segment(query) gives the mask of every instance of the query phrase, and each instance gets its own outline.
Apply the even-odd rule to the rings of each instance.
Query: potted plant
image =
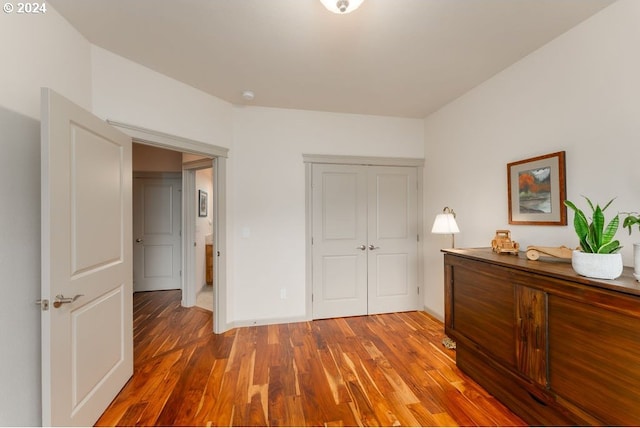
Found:
[[[588,197],[584,197],[592,211],[591,222],[587,217],[573,202],[566,200],[565,205],[574,211],[574,227],[580,242],[580,249],[572,252],[572,265],[577,274],[588,277],[602,279],[614,279],[620,276],[623,270],[622,255],[618,252],[621,248],[619,241],[614,239],[619,226],[619,216],[617,215],[605,225],[604,211],[612,204],[613,198],[602,209],[598,203],[595,207]]]
[[[623,221],[623,227],[627,228],[630,236],[634,225],[638,225],[638,229],[640,232],[640,214],[636,212],[624,212],[620,214],[624,214],[626,216]],[[636,280],[640,281],[640,243],[634,243],[634,252],[633,250],[634,258],[634,276]]]

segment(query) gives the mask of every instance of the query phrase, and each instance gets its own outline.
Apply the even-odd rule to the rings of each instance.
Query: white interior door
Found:
[[[368,172],[368,308],[368,314],[408,311],[417,309],[418,297],[418,274],[417,185],[417,174],[415,168],[397,167],[369,167]]]
[[[131,139],[49,89],[42,90],[42,287],[41,294],[51,305],[42,311],[42,358],[43,424],[59,426],[92,426],[133,373],[131,206]]]
[[[181,179],[175,178],[134,178],[133,189],[133,208],[134,266],[133,273],[134,291],[147,291],[177,289],[181,288]]]
[[[313,307],[313,315],[315,319],[367,314],[367,261],[366,238],[367,231],[366,216],[367,186],[366,177],[359,166],[333,165],[313,165],[313,172]]]
[[[312,310],[314,319],[401,311],[416,310],[418,305],[418,270],[417,173],[415,168],[344,165],[314,164],[312,168],[312,286],[313,298]]]

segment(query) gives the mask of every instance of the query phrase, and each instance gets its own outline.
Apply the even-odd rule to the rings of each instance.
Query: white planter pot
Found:
[[[585,277],[601,279],[613,279],[617,278],[622,274],[623,268],[622,256],[620,253],[610,254],[601,254],[585,253],[574,249],[572,256],[572,266],[576,273]]]
[[[640,282],[640,243],[635,243],[634,245],[633,243],[634,251],[634,276],[638,282],[639,280]]]

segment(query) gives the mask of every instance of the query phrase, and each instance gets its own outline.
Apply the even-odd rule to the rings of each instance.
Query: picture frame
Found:
[[[208,213],[208,196],[207,192],[203,190],[199,190],[198,193],[199,198],[198,199],[198,216],[201,217],[207,217]]]
[[[520,225],[567,225],[567,210],[564,204],[566,198],[565,151],[553,153],[509,163],[507,165],[509,224]]]

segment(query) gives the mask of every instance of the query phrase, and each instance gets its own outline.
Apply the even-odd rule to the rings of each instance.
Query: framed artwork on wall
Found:
[[[199,206],[198,213],[199,217],[207,217],[208,213],[208,195],[206,191],[201,190],[200,189],[198,193],[199,195],[199,203],[198,208]]]
[[[567,225],[567,211],[564,202],[566,198],[565,169],[565,152],[562,151],[507,164],[509,224],[522,225]]]

